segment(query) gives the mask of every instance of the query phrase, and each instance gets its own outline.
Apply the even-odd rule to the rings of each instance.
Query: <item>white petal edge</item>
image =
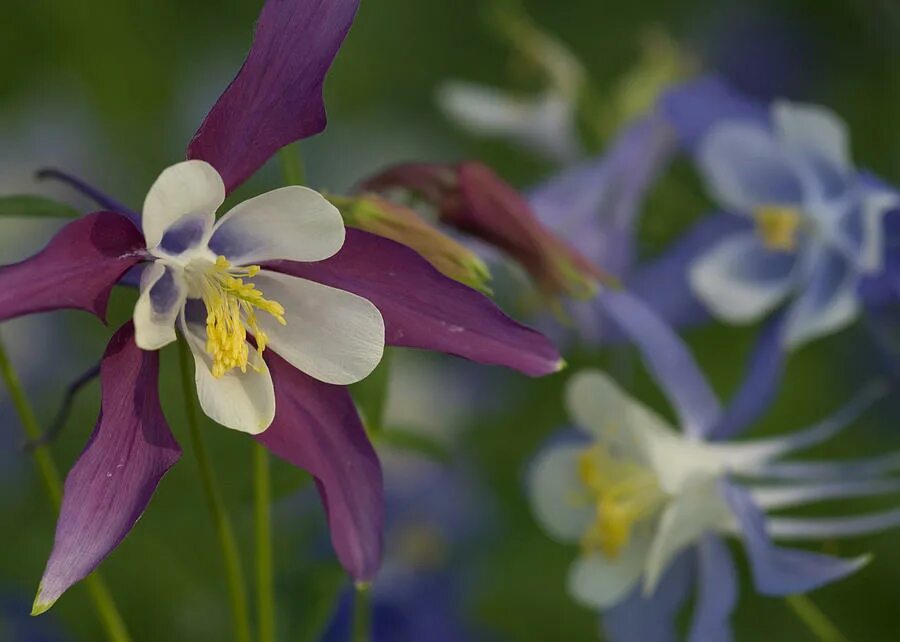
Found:
[[[585,533],[595,514],[594,505],[589,496],[578,475],[578,459],[586,445],[565,444],[550,446],[538,454],[529,471],[528,484],[529,494],[535,517],[545,530],[556,540],[564,543],[578,541]]]
[[[739,276],[741,270],[748,267],[748,260],[765,251],[755,234],[749,232],[727,237],[701,256],[690,266],[688,276],[691,289],[715,317],[733,324],[749,324],[761,319],[787,297],[793,285],[793,275],[790,271],[781,279],[761,279],[755,282],[752,277],[746,278]]]
[[[176,164],[164,170],[148,192],[143,206],[142,223],[147,248],[153,250],[159,246],[169,228],[187,218],[201,218],[207,230],[211,230],[215,217],[215,213],[225,200],[226,192],[222,178],[212,165],[204,161],[192,160]]]
[[[215,225],[210,245],[217,254],[222,254],[234,265],[247,265],[272,260],[289,260],[303,262],[321,261],[334,255],[342,248],[345,238],[345,227],[339,210],[316,191],[302,186],[288,186],[261,195],[243,202],[232,209]],[[228,237],[233,237],[237,246],[232,250],[218,251],[217,240],[225,247],[229,245]]]
[[[304,279],[264,270],[254,277],[254,282],[267,299],[277,301],[284,307],[287,324],[283,326],[268,314],[258,313],[259,326],[268,336],[270,346],[275,352],[301,371],[325,383],[343,385],[355,383],[365,378],[375,369],[382,358],[385,344],[385,328],[383,319],[377,307],[369,301],[355,294]]]
[[[595,554],[579,558],[571,567],[568,578],[568,590],[574,599],[588,607],[603,609],[609,608],[624,600],[638,584],[642,574],[649,547],[649,539],[642,534],[637,534],[617,558],[611,559],[599,554]]]
[[[644,595],[653,595],[665,572],[678,554],[696,542],[705,531],[722,529],[730,520],[730,511],[724,500],[719,494],[715,478],[696,478],[684,484],[683,490],[667,506],[660,519],[647,556],[644,571]]]
[[[779,136],[788,149],[797,149],[826,160],[838,171],[847,172],[853,171],[849,148],[849,136],[847,127],[843,120],[831,110],[821,106],[797,103],[782,100],[775,102],[772,108],[772,118]]]
[[[267,364],[251,346],[251,366],[245,374],[235,369],[218,378],[213,376],[210,368],[212,360],[205,350],[205,328],[201,334],[195,326],[187,324],[182,313],[181,326],[195,361],[195,380],[199,403],[205,414],[213,420],[228,428],[253,435],[263,433],[273,422],[275,414],[275,399],[274,386]]]
[[[178,316],[184,304],[187,288],[180,272],[159,262],[153,262],[145,267],[141,276],[140,293],[134,312],[133,318],[136,344],[141,350],[150,351],[159,350],[177,339],[175,328]],[[169,270],[176,289],[175,298],[169,303],[169,308],[161,312],[154,308],[152,297],[153,289]]]

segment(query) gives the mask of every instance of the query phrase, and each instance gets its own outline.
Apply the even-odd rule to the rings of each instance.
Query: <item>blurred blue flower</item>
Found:
[[[52,618],[39,620],[30,616],[31,605],[29,601],[16,596],[4,593],[0,595],[0,640],[11,642],[63,642],[72,638],[65,636]]]
[[[834,499],[900,493],[900,479],[884,477],[900,465],[899,453],[851,462],[784,462],[789,455],[832,438],[859,417],[883,392],[880,386],[870,386],[833,415],[814,426],[774,438],[727,443],[721,438],[741,433],[766,406],[765,399],[748,405],[746,391],[764,387],[760,375],[765,370],[752,365],[743,389],[730,409],[723,409],[684,344],[649,307],[625,292],[608,292],[600,296],[606,312],[638,347],[648,368],[674,409],[681,431],[673,430],[666,420],[625,393],[610,377],[599,371],[581,372],[568,386],[568,408],[584,439],[578,443],[553,444],[539,455],[530,471],[529,490],[536,515],[549,534],[565,542],[580,542],[583,553],[570,572],[569,590],[580,603],[603,610],[606,632],[615,642],[675,640],[677,615],[688,600],[692,587],[696,594],[690,640],[700,642],[731,641],[730,618],[737,600],[736,573],[723,536],[737,536],[744,544],[756,589],[765,596],[804,593],[844,577],[866,565],[868,557],[845,559],[778,546],[771,540],[822,540],[876,532],[900,524],[900,509],[853,517],[804,518],[769,516],[768,512]],[[762,341],[754,363],[771,360],[774,341]]]
[[[865,276],[879,273],[884,265],[883,217],[900,203],[899,195],[864,177],[851,164],[846,127],[837,116],[823,108],[775,101],[767,121],[748,118],[722,118],[709,128],[696,147],[697,165],[711,193],[727,212],[744,218],[746,225],[701,253],[688,269],[691,287],[716,318],[733,323],[752,323],[782,304],[788,304],[784,340],[790,348],[838,330],[852,322],[859,312],[859,284]]]

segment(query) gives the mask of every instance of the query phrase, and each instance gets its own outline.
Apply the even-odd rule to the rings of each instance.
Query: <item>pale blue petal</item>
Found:
[[[799,205],[804,202],[805,192],[797,161],[773,136],[770,128],[753,122],[726,120],[712,127],[706,137],[700,142],[697,152],[697,164],[710,192],[722,206],[736,213],[752,214],[757,207],[768,205]]]
[[[888,453],[890,454],[869,458],[850,460],[819,462],[776,462],[758,469],[754,472],[754,476],[762,479],[803,480],[843,479],[852,478],[856,479],[879,476],[886,473],[900,471],[900,452]]]
[[[766,249],[756,234],[748,231],[734,234],[713,245],[690,266],[689,281],[694,293],[707,307],[713,316],[734,324],[748,324],[758,321],[775,308],[787,298],[795,284],[796,256],[786,252],[773,252]]]
[[[852,480],[853,479],[812,484],[796,485],[783,485],[759,487],[749,487],[754,503],[764,510],[776,510],[836,499],[877,496],[900,493],[900,479]]]
[[[721,409],[716,397],[685,344],[648,306],[633,296],[623,291],[606,290],[600,296],[601,303],[609,316],[639,349],[646,365],[676,411],[680,425],[687,435],[700,437],[706,435],[720,419]]]
[[[819,518],[798,518],[778,517],[767,519],[766,530],[772,538],[787,540],[823,540],[864,536],[881,532],[885,530],[900,527],[900,508],[881,512],[849,517]]]
[[[858,305],[857,292],[858,276],[854,268],[841,253],[830,250],[824,250],[813,259],[810,275],[801,293],[790,306],[787,312],[785,334],[785,341],[788,348],[794,349],[812,340],[840,330],[851,323],[858,315]]]
[[[843,578],[857,571],[869,561],[868,557],[844,559],[806,551],[781,548],[774,545],[769,538],[763,514],[754,504],[748,492],[724,480],[721,485],[723,495],[730,506],[738,522],[742,539],[746,548],[756,589],[764,595],[780,596],[807,592]]]
[[[688,642],[731,642],[733,638],[730,619],[738,598],[738,586],[736,572],[727,544],[717,535],[705,534],[697,547],[698,569],[698,593]]]
[[[886,393],[885,386],[875,383],[865,387],[849,402],[832,415],[820,422],[810,427],[788,433],[783,436],[766,439],[762,439],[740,444],[747,457],[761,461],[770,461],[789,454],[827,441],[848,427]],[[756,476],[765,468],[748,471]]]

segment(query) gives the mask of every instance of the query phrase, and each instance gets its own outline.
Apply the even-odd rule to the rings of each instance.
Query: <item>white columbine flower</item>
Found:
[[[221,425],[253,434],[263,432],[275,418],[275,395],[272,380],[262,354],[269,347],[302,372],[329,384],[351,384],[364,378],[376,367],[382,356],[385,338],[382,316],[372,302],[351,293],[265,268],[268,262],[282,260],[304,262],[322,261],[340,251],[346,234],[340,212],[317,192],[300,186],[284,187],[242,202],[216,221],[216,213],[225,200],[225,185],[214,167],[202,161],[186,161],[166,169],[152,187],[144,203],[142,221],[149,262],[144,268],[134,318],[137,345],[143,350],[157,350],[176,340],[176,324],[186,339],[195,359],[198,398],[205,413]]]

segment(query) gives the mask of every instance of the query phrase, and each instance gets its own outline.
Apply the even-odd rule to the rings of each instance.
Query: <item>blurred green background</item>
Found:
[[[0,25],[0,193],[70,194],[29,179],[38,166],[58,166],[81,175],[129,203],[138,204],[159,170],[183,158],[185,143],[242,61],[261,2],[257,0],[159,0],[127,3],[114,0],[31,0],[3,3]],[[452,77],[513,89],[519,81],[509,50],[484,21],[485,0],[363,0],[361,12],[327,82],[328,132],[301,145],[311,186],[340,191],[387,162],[481,158],[522,188],[546,177],[553,167],[502,142],[478,140],[461,133],[441,115],[433,99],[437,85]],[[894,0],[729,2],[718,0],[619,2],[534,0],[524,3],[537,22],[571,46],[602,95],[638,60],[640,35],[655,25],[703,56],[762,20],[789,26],[786,53],[799,70],[790,83],[791,95],[833,106],[850,123],[855,159],[896,184],[900,177],[900,8]],[[523,467],[542,441],[565,420],[561,392],[568,373],[537,382],[494,372],[501,389],[477,396],[461,420],[442,416],[433,407],[460,376],[441,378],[446,359],[428,359],[425,366],[436,369],[438,385],[423,389],[398,383],[392,387],[392,412],[407,413],[446,431],[451,450],[477,464],[493,527],[472,553],[478,579],[459,601],[469,620],[501,641],[597,640],[597,616],[573,603],[564,591],[566,570],[576,551],[553,543],[533,522],[521,484]],[[175,354],[165,351],[161,384],[165,414],[186,451],[182,462],[166,478],[143,520],[102,567],[136,641],[230,640],[226,592],[217,546],[184,429]],[[309,496],[306,476],[277,461],[275,468],[277,584],[280,640],[314,640],[329,615],[343,578],[321,538],[323,516]],[[0,521],[4,538],[0,560],[0,601],[28,607],[51,546],[55,519],[27,456],[20,453],[21,427],[0,391]],[[71,313],[12,322],[0,328],[45,425],[52,418],[66,383],[94,362],[114,328],[128,316],[134,294],[116,292],[108,329],[84,315]],[[791,362],[782,393],[757,434],[799,427],[828,414],[878,369],[863,331],[853,329],[803,350]],[[873,551],[874,563],[853,578],[813,596],[851,640],[885,642],[900,639],[900,614],[894,607],[900,576],[900,556],[891,533],[868,540],[829,545],[829,551],[847,555]],[[643,226],[646,252],[652,253],[698,215],[705,200],[691,171],[681,166],[655,190]],[[250,451],[243,435],[206,426],[220,480],[249,560],[251,537]],[[737,385],[754,330],[711,328],[687,334],[716,389],[727,395]],[[813,639],[781,601],[756,597],[745,586],[735,622],[739,640],[803,641]],[[888,399],[836,444],[819,452],[850,457],[900,447],[896,405]],[[45,616],[61,640],[102,640],[102,634],[83,589],[75,587]],[[81,450],[96,418],[98,387],[93,383],[80,398],[66,430],[52,446],[58,462],[66,470]],[[1,221],[0,263],[13,262],[39,248],[56,224]],[[637,368],[625,383],[640,396],[664,410],[662,397]],[[241,190],[248,195],[276,186],[280,175],[272,164]],[[608,362],[609,355],[582,351],[568,356],[571,369]],[[774,45],[750,32],[749,58],[773,51]],[[0,620],[0,640],[11,634]]]

